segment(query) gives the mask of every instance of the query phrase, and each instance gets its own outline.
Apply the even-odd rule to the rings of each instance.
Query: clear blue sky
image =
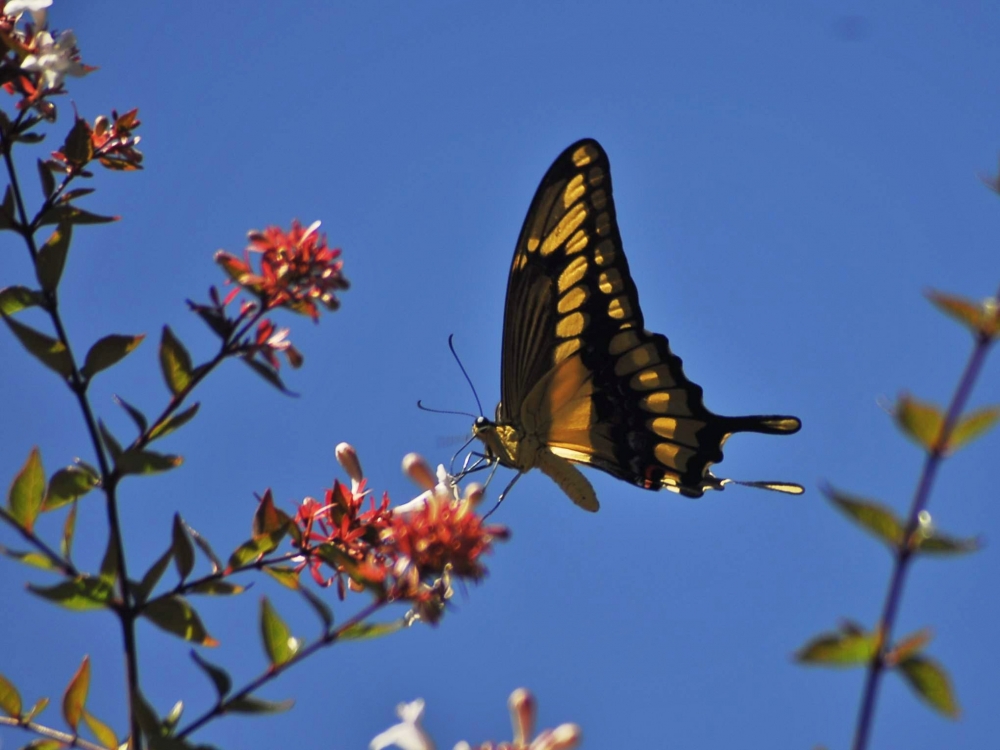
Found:
[[[505,699],[519,685],[538,696],[543,726],[576,720],[585,729],[585,748],[847,748],[864,675],[800,668],[789,659],[796,647],[845,616],[873,625],[887,585],[890,556],[830,508],[816,489],[822,480],[906,508],[922,455],[898,434],[879,403],[906,388],[922,399],[948,398],[970,348],[967,335],[931,309],[920,293],[930,285],[981,299],[997,289],[1000,202],[976,177],[994,170],[1000,148],[1000,8],[974,2],[858,3],[401,3],[373,6],[339,3],[82,4],[56,1],[52,25],[76,30],[85,61],[102,69],[73,86],[73,100],[83,115],[140,107],[146,172],[99,176],[90,209],[124,216],[117,226],[78,231],[64,282],[63,302],[78,347],[108,332],[149,332],[151,340],[91,390],[102,416],[123,435],[130,425],[109,399],[114,392],[153,413],[166,401],[153,343],[168,322],[199,358],[215,344],[183,304],[222,278],[210,259],[217,248],[240,251],[247,228],[321,219],[353,285],[340,312],[317,325],[290,319],[307,366],[287,379],[300,398],[284,398],[235,364],[201,388],[202,413],[168,447],[187,457],[176,473],[122,485],[133,569],[144,569],[166,546],[175,509],[224,552],[246,538],[256,493],[270,486],[286,508],[341,476],[332,449],[342,439],[356,444],[373,487],[403,502],[415,492],[398,465],[414,449],[435,463],[448,459],[468,421],[418,412],[416,399],[444,408],[475,409],[471,395],[446,349],[451,332],[490,413],[498,396],[503,298],[512,248],[535,186],[554,157],[578,137],[597,137],[611,156],[621,230],[649,329],[665,333],[717,413],[795,413],[805,426],[794,438],[740,436],[729,442],[721,476],[799,481],[809,489],[798,499],[734,487],[696,501],[643,491],[589,471],[603,505],[596,517],[577,510],[544,475],[524,478],[497,516],[514,534],[491,558],[489,580],[461,595],[440,628],[416,628],[382,641],[333,648],[262,693],[298,699],[294,711],[274,719],[225,719],[197,738],[230,748],[360,748],[392,722],[397,701],[426,699],[426,724],[440,745],[510,738]],[[990,545],[971,558],[917,564],[909,581],[899,632],[930,626],[937,635],[929,650],[951,670],[965,715],[955,724],[928,711],[894,677],[886,681],[876,726],[876,748],[991,747],[1000,731],[997,585],[1000,553]],[[93,658],[92,711],[122,729],[120,644],[110,616],[66,614],[23,593],[23,582],[46,576],[0,562],[0,667],[29,697],[59,694],[85,652]],[[0,477],[5,485],[37,443],[49,472],[89,450],[70,396],[4,334],[0,339]],[[930,508],[938,524],[957,534],[999,535],[995,471],[1000,435],[992,434],[946,464]],[[205,654],[243,681],[265,666],[255,624],[259,596],[268,593],[299,635],[316,629],[302,603],[261,580],[239,600],[199,602],[207,624],[223,645]],[[193,717],[213,698],[183,643],[142,627],[142,677],[161,712],[183,697]],[[5,234],[3,285],[26,277],[25,252]],[[973,404],[999,401],[997,360],[989,362]],[[81,527],[104,528],[96,495],[81,511]],[[79,544],[79,562],[96,566],[103,539]],[[59,538],[55,518],[42,529]]]

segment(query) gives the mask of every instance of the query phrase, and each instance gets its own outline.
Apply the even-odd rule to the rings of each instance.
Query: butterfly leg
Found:
[[[484,521],[498,509],[510,490],[522,475],[519,471],[512,479],[501,493],[496,503],[492,509],[483,516]],[[489,479],[492,479],[493,474],[492,472]],[[494,472],[495,474],[496,467],[494,467]]]

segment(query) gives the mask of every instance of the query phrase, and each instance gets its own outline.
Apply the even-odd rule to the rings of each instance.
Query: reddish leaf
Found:
[[[77,733],[79,722],[83,715],[89,688],[90,674],[89,657],[84,657],[82,664],[69,683],[64,694],[62,704],[62,711],[63,717],[76,734]]]

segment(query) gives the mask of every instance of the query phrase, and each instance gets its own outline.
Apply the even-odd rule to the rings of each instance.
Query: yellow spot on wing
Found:
[[[584,204],[580,203],[573,206],[562,218],[558,224],[544,240],[541,247],[541,255],[545,256],[549,255],[565,242],[568,237],[572,234],[587,217],[587,209]]]
[[[586,193],[582,174],[578,174],[569,182],[564,191],[563,196],[563,204],[564,208],[568,208]]]
[[[576,285],[586,274],[588,266],[588,259],[584,256],[579,256],[570,262],[560,275],[557,282],[558,291],[561,293]]]
[[[599,156],[598,152],[592,145],[588,144],[579,148],[572,154],[571,158],[575,166],[580,167],[586,166]]]
[[[611,300],[608,306],[608,316],[614,319],[619,320],[631,317],[632,313],[630,302],[626,296],[622,295]]]
[[[583,313],[578,312],[574,312],[562,318],[556,325],[556,335],[561,338],[567,338],[581,335],[586,324],[586,319]]]
[[[679,472],[684,472],[687,467],[687,463],[694,454],[692,450],[670,443],[658,443],[654,449],[654,455],[662,464]]]
[[[558,344],[553,353],[553,364],[559,364],[567,358],[578,351],[582,347],[579,338],[574,338]]]
[[[664,364],[656,366],[640,372],[633,376],[630,381],[630,388],[640,391],[670,388],[676,385],[668,366]]]
[[[643,397],[640,402],[640,408],[653,413],[664,414],[670,413],[682,416],[686,416],[690,414],[687,404],[686,392],[678,390],[673,392],[660,392],[652,393]]]
[[[588,235],[582,230],[578,230],[568,241],[565,248],[565,251],[567,255],[582,251],[588,245],[589,239]]]
[[[633,373],[650,365],[659,363],[659,356],[653,343],[648,343],[631,350],[619,358],[615,364],[614,369],[615,374],[621,377]]]
[[[614,261],[616,254],[615,246],[611,239],[606,239],[600,243],[595,247],[594,258],[598,266],[606,266],[610,264]]]
[[[621,275],[617,269],[612,268],[600,273],[598,280],[598,285],[601,291],[606,294],[610,294],[620,292],[623,287]]]
[[[557,304],[557,312],[562,313],[570,312],[581,306],[586,300],[588,296],[587,288],[577,285],[564,294],[559,300]]]

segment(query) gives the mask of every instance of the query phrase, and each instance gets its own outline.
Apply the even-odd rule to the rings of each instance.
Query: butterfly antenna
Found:
[[[425,411],[433,413],[459,415],[470,417],[475,420],[479,415],[477,415],[461,411],[448,410],[444,410],[427,407],[423,405],[422,400],[418,400],[417,403],[418,408]]]
[[[450,334],[448,340],[449,348],[472,391],[478,407],[480,416],[484,415],[480,400],[472,381],[458,356],[453,343],[454,334]]]

